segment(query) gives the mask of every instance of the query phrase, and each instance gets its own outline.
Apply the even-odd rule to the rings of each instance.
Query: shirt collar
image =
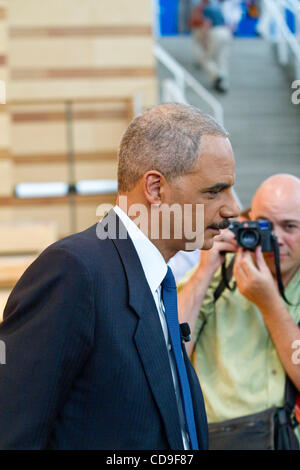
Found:
[[[159,288],[167,272],[167,265],[161,253],[149,239],[117,204],[113,209],[119,217],[124,225],[134,245],[141,263],[152,294]]]

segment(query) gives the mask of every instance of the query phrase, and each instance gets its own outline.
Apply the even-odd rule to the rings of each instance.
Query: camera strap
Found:
[[[232,277],[233,271],[233,267],[235,259],[235,256],[233,256],[227,268],[226,264],[226,260],[222,263],[221,270],[221,280],[214,293],[214,300],[216,301],[221,295],[223,291],[227,288],[232,291],[236,289],[236,285],[235,281],[232,287],[229,284]]]
[[[282,297],[288,305],[292,305],[285,296],[284,287],[282,280],[280,268],[280,255],[278,242],[277,238],[275,234],[272,234],[271,237],[273,247],[275,264],[276,274],[277,283],[279,291]]]

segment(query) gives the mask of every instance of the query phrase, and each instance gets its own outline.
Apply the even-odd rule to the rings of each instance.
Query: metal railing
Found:
[[[268,14],[270,19],[275,25],[278,31],[275,37],[277,45],[278,60],[281,65],[288,65],[289,61],[289,50],[292,54],[293,58],[293,64],[296,78],[300,78],[300,45],[296,35],[291,32],[286,22],[284,15],[285,8],[295,14],[296,20],[300,22],[300,4],[294,0],[263,0],[263,7]]]
[[[154,54],[157,60],[163,64],[172,74],[174,78],[173,79],[163,80],[162,88],[164,101],[169,101],[171,100],[187,104],[186,93],[186,88],[189,87],[204,101],[209,105],[216,120],[223,126],[224,120],[224,115],[223,108],[219,101],[202,85],[163,48],[159,45],[154,45]]]
[[[297,0],[276,0],[278,1],[285,6],[285,8],[289,9],[294,15],[299,15],[300,18],[300,2]]]

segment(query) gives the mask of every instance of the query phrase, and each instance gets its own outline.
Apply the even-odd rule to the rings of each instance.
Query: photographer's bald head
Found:
[[[264,219],[272,222],[274,232],[277,237],[280,251],[280,264],[281,272],[284,284],[287,284],[300,266],[300,179],[294,175],[288,174],[276,174],[265,180],[258,188],[253,198],[251,211],[249,215],[252,220]],[[264,253],[264,257],[267,264],[272,273],[275,274],[274,253]]]

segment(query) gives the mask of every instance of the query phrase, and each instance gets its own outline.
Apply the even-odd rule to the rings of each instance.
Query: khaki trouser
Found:
[[[217,26],[209,29],[206,33],[201,27],[193,29],[194,49],[195,58],[205,70],[213,82],[220,77],[228,80],[228,64],[230,45],[232,38],[231,32],[227,26]],[[206,47],[204,47],[204,40],[206,43]]]

